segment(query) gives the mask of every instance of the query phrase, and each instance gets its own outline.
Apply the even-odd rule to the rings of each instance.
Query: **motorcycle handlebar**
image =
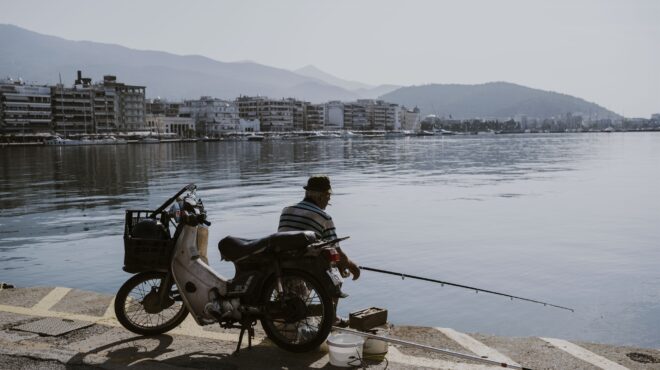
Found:
[[[186,211],[182,211],[181,214],[181,222],[188,224],[192,226],[196,226],[200,224],[205,224],[203,225],[210,226],[211,224],[212,223],[206,220],[206,216],[205,214],[201,214],[193,213]]]
[[[350,238],[350,236],[346,236],[348,237],[344,237],[331,240],[327,241],[323,241],[319,243],[312,244],[308,247],[316,248],[319,248],[335,244]]]
[[[149,216],[149,218],[153,218],[164,210],[169,205],[173,202],[181,195],[185,192],[188,191],[193,191],[197,188],[195,184],[194,183],[190,183],[184,187],[172,197],[170,198],[164,203],[156,210],[152,212]]]

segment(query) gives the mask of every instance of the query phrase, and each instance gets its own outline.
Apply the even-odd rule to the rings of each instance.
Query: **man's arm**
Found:
[[[358,266],[351,260],[347,256],[340,247],[336,247],[337,251],[338,251],[340,256],[340,260],[337,265],[338,268],[343,277],[348,277],[351,273],[353,276],[353,280],[357,280],[360,275],[360,270]]]

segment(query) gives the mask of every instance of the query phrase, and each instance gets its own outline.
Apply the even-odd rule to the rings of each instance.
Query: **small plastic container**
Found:
[[[339,367],[352,367],[360,365],[363,354],[363,348],[364,340],[362,337],[351,334],[343,333],[341,334],[333,334],[329,336],[327,340],[329,351],[329,359],[331,365]]]
[[[381,361],[384,359],[388,352],[388,342],[382,340],[371,338],[367,338],[364,343],[363,349],[363,353],[366,359]],[[390,331],[388,326],[384,325],[373,329],[368,332],[380,336],[389,336]]]

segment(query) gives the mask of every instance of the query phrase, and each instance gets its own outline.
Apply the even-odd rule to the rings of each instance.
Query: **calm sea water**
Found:
[[[341,236],[352,236],[342,247],[361,265],[420,275],[546,301],[575,308],[575,313],[462,289],[367,272],[357,281],[344,284],[350,297],[340,302],[341,313],[372,306],[388,308],[391,323],[451,327],[464,331],[520,336],[542,336],[654,347],[660,347],[660,133],[599,134],[515,135],[350,140],[187,143],[148,145],[22,148],[0,148],[0,279],[21,286],[65,286],[112,293],[130,276],[123,272],[123,215],[126,208],[154,208],[186,183],[196,182],[213,223],[210,233],[210,257],[212,266],[225,276],[233,276],[233,265],[221,262],[215,244],[227,234],[257,238],[275,232],[281,208],[301,199],[306,176],[320,172],[331,175],[334,192],[329,209]]]

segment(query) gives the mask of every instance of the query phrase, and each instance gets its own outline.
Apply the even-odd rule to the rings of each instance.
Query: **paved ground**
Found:
[[[253,350],[243,351],[237,356],[232,355],[238,339],[238,330],[224,330],[217,327],[198,327],[190,318],[170,333],[155,337],[143,337],[130,333],[118,324],[111,309],[113,300],[112,296],[66,288],[38,287],[0,290],[0,369],[120,369],[124,368],[141,369],[278,369],[334,368],[328,363],[327,346],[306,354],[292,354],[281,350],[265,339],[262,331],[257,330]],[[621,347],[590,343],[575,343],[553,338],[513,338],[461,333],[449,328],[434,328],[398,326],[393,328],[390,335],[396,338],[535,369],[555,369],[660,370],[660,350]],[[387,361],[367,363],[369,369],[493,369],[498,368],[410,347],[390,345]],[[19,330],[15,327],[49,317],[75,321],[81,325],[80,329],[58,336],[41,335]]]

